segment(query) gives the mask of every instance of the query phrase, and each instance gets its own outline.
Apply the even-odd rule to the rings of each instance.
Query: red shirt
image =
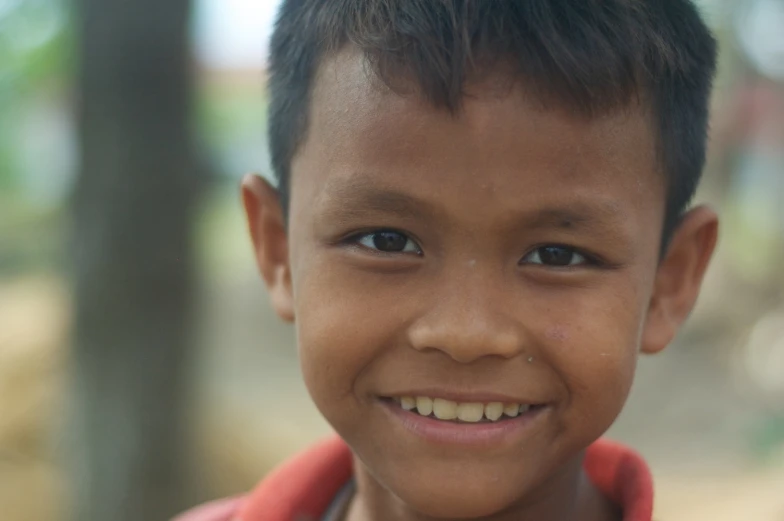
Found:
[[[352,476],[352,459],[350,451],[341,439],[334,438],[318,444],[290,460],[274,471],[249,495],[210,503],[178,517],[173,521],[319,521],[339,491]],[[619,444],[604,440],[599,440],[590,446],[586,452],[584,467],[593,484],[612,501],[621,507],[624,521],[652,521],[653,491],[651,474],[644,460],[635,452]]]

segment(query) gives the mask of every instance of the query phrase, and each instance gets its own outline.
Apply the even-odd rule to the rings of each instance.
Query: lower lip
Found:
[[[505,419],[495,422],[463,423],[445,421],[419,415],[418,413],[404,410],[397,403],[381,400],[381,404],[385,410],[401,423],[404,429],[429,442],[440,444],[481,447],[490,445],[497,446],[506,442],[513,442],[530,430],[536,420],[540,418],[547,408],[540,406],[532,409],[514,418]]]

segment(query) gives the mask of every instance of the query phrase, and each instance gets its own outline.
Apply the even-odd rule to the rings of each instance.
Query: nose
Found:
[[[428,300],[426,312],[410,325],[409,340],[413,348],[421,351],[436,350],[443,352],[459,363],[470,363],[483,357],[493,356],[511,359],[524,351],[524,327],[510,312],[514,305],[508,296],[509,288],[504,289],[503,281],[494,281],[477,273],[466,277],[444,277]]]

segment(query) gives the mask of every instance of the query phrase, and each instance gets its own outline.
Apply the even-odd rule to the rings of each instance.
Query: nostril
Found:
[[[501,313],[478,312],[472,317],[465,309],[452,311],[437,308],[413,324],[408,331],[408,337],[411,347],[419,351],[435,350],[440,351],[459,363],[466,364],[488,356],[496,356],[507,359],[522,355],[526,341],[526,336],[522,326]]]

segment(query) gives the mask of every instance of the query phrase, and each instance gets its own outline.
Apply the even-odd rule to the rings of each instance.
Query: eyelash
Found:
[[[592,267],[604,265],[597,257],[582,250],[568,245],[560,244],[543,244],[532,249],[524,255],[519,264],[524,264],[536,266],[541,266],[553,269],[573,269],[577,267]],[[582,257],[583,261],[575,264],[546,264],[543,262],[526,262],[525,260],[535,254],[541,259],[542,253],[548,249],[557,249],[565,251],[574,256]]]
[[[519,264],[523,264],[564,270],[579,267],[599,266],[603,264],[597,257],[574,247],[562,244],[544,244],[532,249],[524,255]],[[347,238],[345,242],[376,254],[385,255],[404,254],[422,256],[422,250],[418,243],[406,233],[392,229],[377,229],[356,234]],[[569,255],[582,257],[582,262],[565,264],[546,264],[541,258],[543,253],[548,249],[552,250],[556,249],[566,251]],[[373,238],[383,234],[396,235],[406,241],[403,245],[403,249],[399,251],[388,251],[380,249]],[[540,262],[525,262],[532,256],[536,256]],[[364,239],[370,239],[371,244],[363,244]],[[410,244],[414,247],[407,251]]]
[[[374,253],[374,254],[385,255],[404,254],[409,255],[413,254],[418,256],[422,256],[422,250],[418,243],[406,233],[392,229],[378,229],[355,234],[345,239],[345,243],[355,246]],[[404,249],[400,251],[387,251],[379,249],[375,244],[372,246],[362,243],[363,239],[375,237],[384,234],[396,235],[406,240],[403,247],[407,247],[410,244],[414,246],[413,251],[407,251]]]

